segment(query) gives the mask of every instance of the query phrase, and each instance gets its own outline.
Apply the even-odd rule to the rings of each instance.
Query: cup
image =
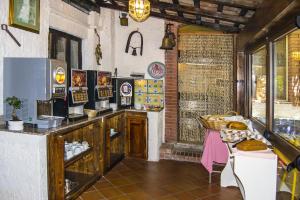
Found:
[[[68,150],[67,152],[66,150],[66,158],[69,159],[73,157],[73,151],[72,150]]]
[[[81,153],[82,152],[82,148],[79,146],[75,146],[75,148],[73,150],[73,155],[77,155]]]
[[[110,130],[110,135],[112,135],[116,132],[115,131],[112,127]]]
[[[262,135],[258,134],[254,137],[258,140],[260,140],[264,137]]]
[[[65,143],[65,151],[71,150],[72,146],[72,144],[70,143]]]
[[[82,144],[82,145],[85,151],[86,150],[89,148],[89,145],[87,141],[83,141]]]

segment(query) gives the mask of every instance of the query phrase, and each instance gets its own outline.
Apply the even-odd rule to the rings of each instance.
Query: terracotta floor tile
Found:
[[[119,187],[118,189],[123,192],[127,194],[135,192],[142,191],[142,189],[135,184],[130,184],[132,185],[127,185]]]
[[[146,193],[141,191],[137,192],[135,192],[127,195],[129,196],[131,200],[153,200],[153,198]]]
[[[96,191],[86,192],[81,195],[81,198],[84,200],[100,200],[104,199],[104,196],[99,193],[99,192],[95,190]]]
[[[199,198],[200,197],[196,197],[186,192],[181,192],[173,195],[179,200],[195,200]]]
[[[110,188],[114,186],[109,182],[107,181],[99,181],[95,183],[94,186],[95,188],[101,190],[106,188]]]
[[[159,162],[151,162],[135,159],[126,159],[118,164],[87,191],[80,196],[77,200],[96,200],[100,199],[119,200],[241,200],[242,198],[240,192],[237,188],[220,188],[220,174],[213,175],[213,184],[208,184],[208,173],[200,164],[196,163],[179,162],[163,160]]]
[[[132,184],[132,182],[131,182],[125,178],[117,178],[119,179],[114,179],[109,181],[115,186],[122,186]]]
[[[109,198],[121,196],[124,194],[122,192],[114,188],[106,188],[108,189],[104,189],[99,192],[106,198]]]
[[[108,199],[110,200],[131,200],[131,198],[127,195],[123,195],[121,196],[110,198]]]

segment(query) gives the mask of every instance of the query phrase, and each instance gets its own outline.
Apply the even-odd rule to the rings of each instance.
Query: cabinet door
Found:
[[[128,151],[128,156],[133,157],[146,159],[147,157],[147,120],[146,118],[132,117],[128,117],[127,122],[128,145],[129,146]]]

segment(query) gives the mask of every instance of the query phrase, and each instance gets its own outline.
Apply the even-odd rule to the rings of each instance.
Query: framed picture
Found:
[[[10,0],[9,19],[9,25],[32,32],[39,33],[40,27],[40,0]]]

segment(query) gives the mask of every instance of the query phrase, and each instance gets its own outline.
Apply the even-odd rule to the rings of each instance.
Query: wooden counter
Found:
[[[32,200],[52,200],[75,199],[91,185],[97,181],[106,171],[110,169],[120,160],[125,156],[131,156],[146,159],[148,154],[148,120],[146,111],[130,109],[124,109],[104,114],[91,119],[86,119],[74,122],[65,122],[61,127],[50,129],[39,129],[32,127],[25,127],[24,131],[20,132],[12,132],[0,126],[0,136],[3,136],[3,142],[10,135],[17,137],[29,137],[37,138],[38,141],[43,138],[44,142],[41,148],[45,150],[45,155],[41,157],[37,155],[35,162],[26,161],[37,167],[36,171],[27,170],[34,174],[39,174],[43,169],[44,173],[39,176],[40,182],[30,183],[31,187],[37,191],[22,190],[16,193],[24,193],[28,192],[28,195],[38,193],[37,198],[33,197]],[[87,141],[89,144],[89,148],[75,156],[67,160],[65,157],[65,142],[70,143],[74,141]],[[65,193],[65,182],[66,178],[75,182],[73,190]],[[2,193],[14,193],[20,188],[16,187],[11,191],[7,190]],[[29,184],[28,180],[26,181],[21,178],[22,184]],[[116,134],[111,135],[111,129],[115,130]],[[20,152],[20,156],[24,155],[28,152]],[[14,168],[22,167],[22,162]],[[23,176],[16,171],[15,176]],[[8,174],[0,173],[0,178]],[[34,146],[27,149],[32,149],[39,148]],[[12,151],[15,149],[5,149],[5,151]],[[46,166],[41,169],[37,166]],[[20,141],[20,146],[24,145]],[[42,186],[41,182],[45,182]],[[0,145],[0,151],[2,150]]]

